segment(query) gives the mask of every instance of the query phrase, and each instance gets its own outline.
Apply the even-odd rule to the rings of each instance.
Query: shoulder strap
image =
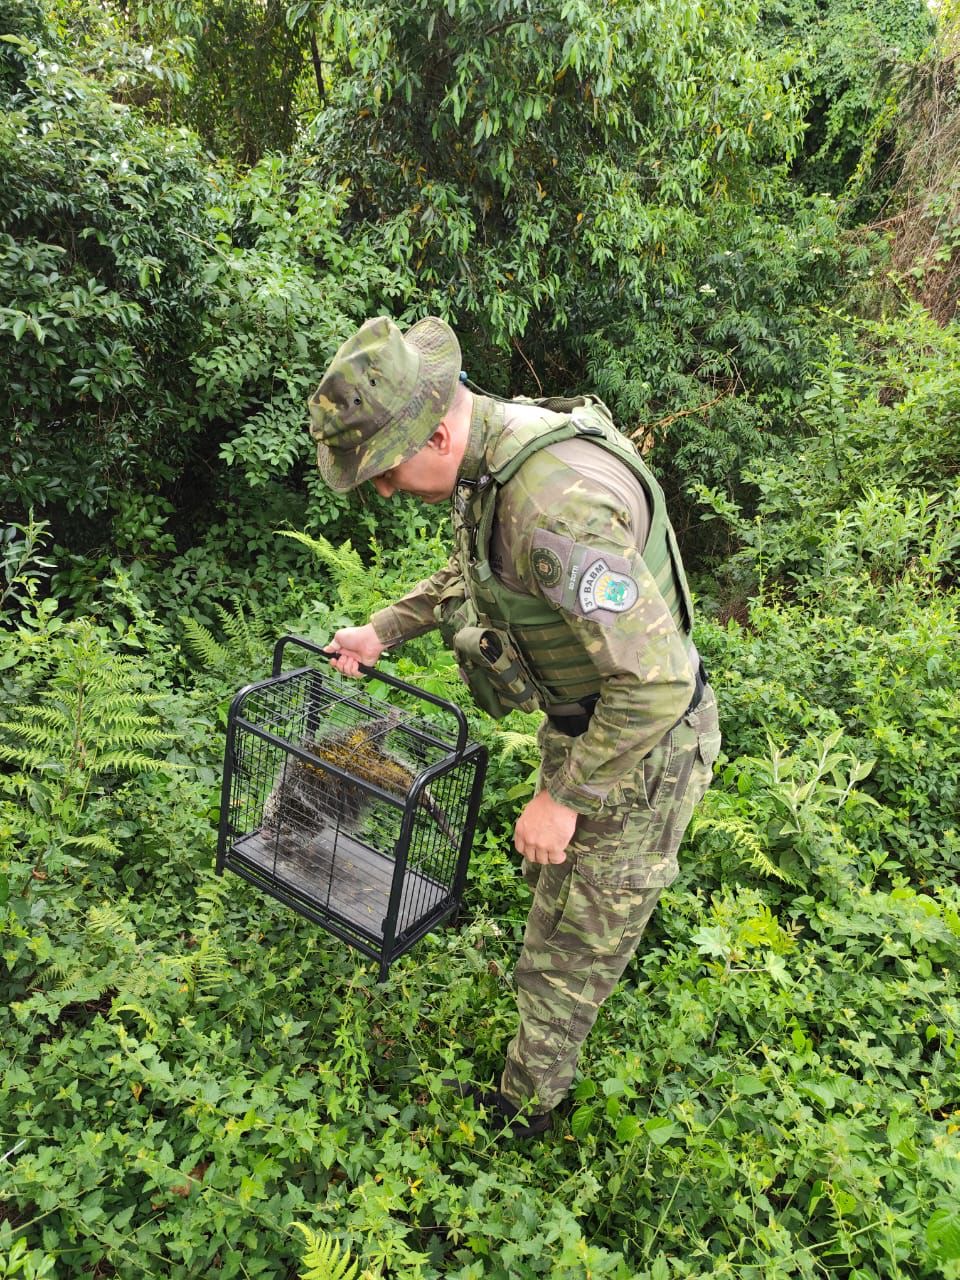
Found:
[[[531,455],[549,446],[574,437],[589,438],[625,463],[645,490],[651,511],[651,521],[647,543],[654,550],[653,565],[658,585],[685,633],[690,634],[693,622],[692,604],[673,530],[666,513],[662,489],[631,444],[617,432],[607,406],[593,397],[577,397],[574,401],[558,398],[520,402],[538,406],[546,410],[545,419],[534,418],[504,432],[489,461],[491,482],[478,499],[478,510],[472,536],[472,557],[479,579],[490,578],[489,550],[498,492]],[[571,406],[559,422],[546,420],[546,414],[558,416],[565,411],[559,405]]]

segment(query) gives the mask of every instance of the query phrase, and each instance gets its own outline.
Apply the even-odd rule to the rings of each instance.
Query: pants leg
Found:
[[[613,990],[636,950],[661,891],[677,874],[676,854],[696,803],[708,788],[720,743],[716,704],[708,685],[700,705],[659,744],[618,791],[614,802],[596,816],[580,818],[564,864],[537,867],[526,863],[523,871],[534,892],[521,955],[515,972],[520,1026],[507,1051],[500,1089],[517,1105],[534,1098],[540,1111],[554,1107],[568,1092],[582,1045],[596,1019],[601,1004]],[[563,744],[544,734],[544,779]]]

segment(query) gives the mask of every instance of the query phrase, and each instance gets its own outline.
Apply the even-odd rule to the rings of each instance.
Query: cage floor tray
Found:
[[[266,889],[271,886],[305,900],[316,910],[332,914],[373,939],[382,939],[395,869],[393,860],[372,850],[343,831],[321,829],[306,840],[258,830],[234,842],[227,861],[236,859],[259,874]],[[450,897],[450,888],[408,866],[404,878],[396,930],[398,936]]]

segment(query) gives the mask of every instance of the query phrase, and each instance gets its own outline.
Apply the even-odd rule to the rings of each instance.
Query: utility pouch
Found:
[[[539,699],[521,659],[508,634],[488,626],[463,627],[454,637],[454,647],[458,662],[478,702],[491,714],[499,717],[514,709],[533,711],[539,707]],[[500,710],[492,711],[478,693],[478,684],[490,687]]]
[[[508,633],[492,626],[479,616],[473,602],[467,597],[442,601],[437,610],[438,623],[445,641],[455,654],[462,677],[468,686],[478,706],[494,718],[500,718],[515,709],[530,711],[538,709],[540,702],[528,672]]]

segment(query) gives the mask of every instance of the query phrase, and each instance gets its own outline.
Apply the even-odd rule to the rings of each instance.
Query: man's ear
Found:
[[[445,455],[449,453],[451,446],[451,435],[450,430],[445,420],[441,420],[434,432],[427,442],[428,446],[438,451],[441,455]]]

